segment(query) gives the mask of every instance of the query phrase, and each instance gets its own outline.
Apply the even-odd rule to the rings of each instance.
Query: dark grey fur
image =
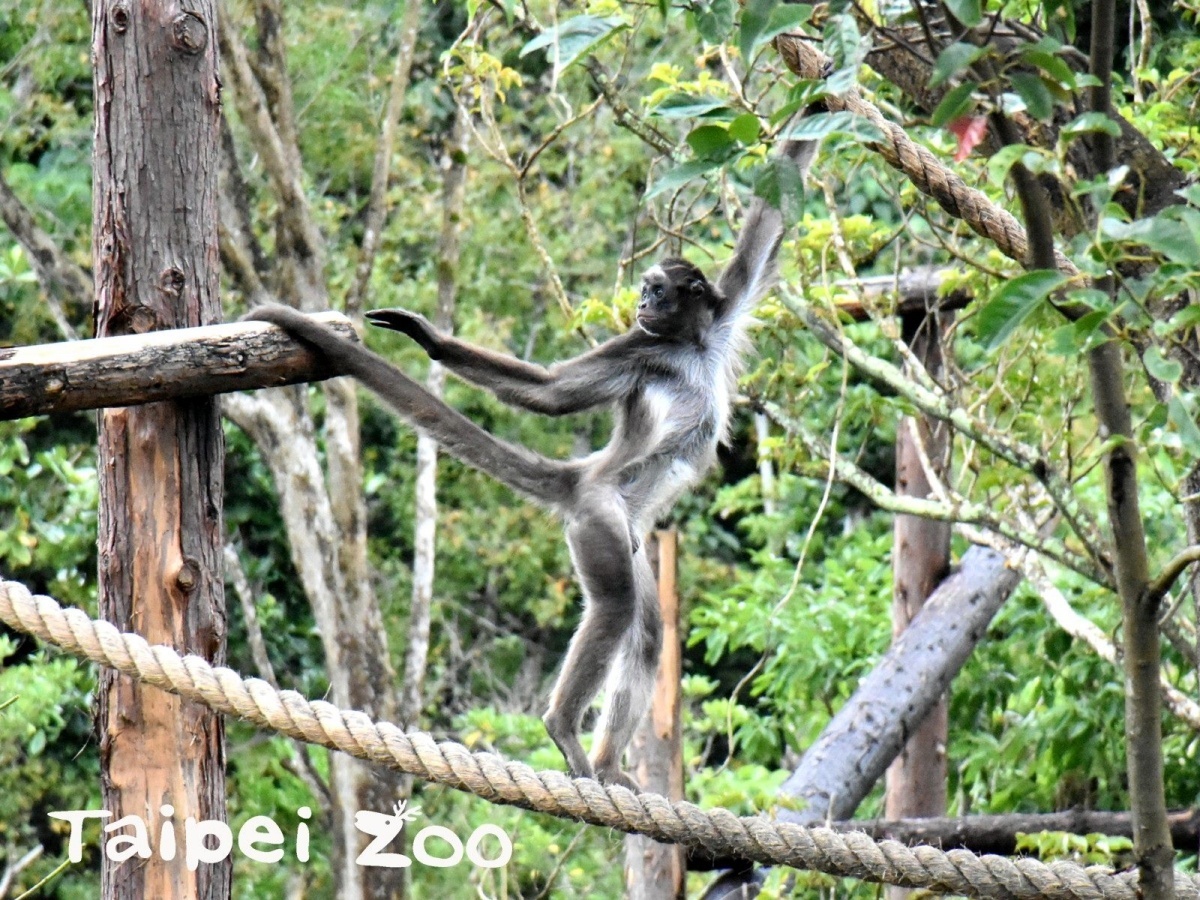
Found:
[[[406,333],[457,375],[488,390],[510,405],[549,415],[564,415],[603,405],[615,405],[615,424],[609,445],[585,458],[567,461],[552,460],[488,434],[378,356],[284,306],[254,309],[247,318],[272,322],[323,351],[336,370],[358,378],[412,424],[426,430],[452,455],[563,516],[570,553],[586,600],[583,619],[572,640],[543,721],[574,775],[633,785],[620,769],[622,754],[646,708],[656,674],[662,631],[653,577],[640,537],[685,489],[707,472],[726,433],[747,321],[756,302],[771,285],[783,229],[779,212],[757,200],[746,217],[732,260],[713,287],[694,265],[680,259],[666,259],[645,273],[636,327],[579,357],[545,368],[480,348],[439,332],[421,316],[401,309],[375,310],[366,316],[374,324]],[[607,678],[606,700],[590,762],[579,740],[583,715]],[[783,151],[804,167],[812,159],[813,145],[792,142]]]

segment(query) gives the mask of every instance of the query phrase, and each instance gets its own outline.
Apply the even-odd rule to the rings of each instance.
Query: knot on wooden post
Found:
[[[173,48],[187,55],[195,55],[204,50],[208,42],[208,29],[206,23],[196,14],[192,12],[184,12],[177,16],[171,24],[171,32],[170,43]]]

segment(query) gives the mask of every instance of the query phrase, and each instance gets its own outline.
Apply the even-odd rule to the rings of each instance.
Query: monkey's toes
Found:
[[[635,793],[640,793],[641,789],[635,780],[625,771],[619,769],[608,772],[597,772],[597,779],[607,785],[618,785],[626,788]]]

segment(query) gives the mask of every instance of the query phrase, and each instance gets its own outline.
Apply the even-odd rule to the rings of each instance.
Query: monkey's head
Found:
[[[649,268],[643,277],[641,293],[637,311],[637,324],[648,334],[667,341],[700,342],[713,323],[719,300],[717,292],[698,267],[683,259],[671,257]]]

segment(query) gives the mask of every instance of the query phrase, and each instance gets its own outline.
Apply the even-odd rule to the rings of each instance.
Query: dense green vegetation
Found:
[[[755,16],[812,33],[885,113],[1003,207],[1019,209],[1005,191],[1012,152],[951,163],[957,139],[942,123],[990,102],[981,88],[938,122],[861,63],[863,40],[851,13],[751,2],[741,14],[729,0],[652,4],[530,4],[559,60],[536,45],[517,4],[437,3],[424,16],[392,169],[390,210],[366,305],[434,310],[443,149],[459,102],[473,111],[455,329],[464,338],[548,363],[627,327],[642,266],[654,256],[678,250],[711,270],[727,258],[738,209],[755,191],[781,194],[793,227],[783,250],[785,291],[820,307],[853,293],[838,281],[937,263],[977,299],[956,325],[947,388],[957,404],[1003,437],[1030,445],[1073,481],[1077,499],[1103,522],[1106,500],[1083,351],[1113,322],[1128,349],[1127,389],[1134,412],[1142,507],[1155,569],[1186,545],[1183,477],[1200,459],[1195,383],[1176,357],[1196,347],[1197,306],[1163,306],[1200,288],[1200,211],[1188,204],[1130,223],[1104,179],[1076,185],[1078,197],[1099,196],[1106,220],[1059,243],[1085,272],[1140,254],[1159,263],[1125,279],[1118,303],[1075,290],[1093,313],[1066,325],[1041,292],[1012,281],[1020,268],[939,210],[865,145],[871,130],[842,117],[817,117],[825,142],[817,172],[800,197],[766,159],[769,146],[816,90],[786,71]],[[825,477],[819,451],[776,425],[761,446],[745,406],[716,473],[678,505],[670,522],[681,531],[680,584],[686,617],[685,759],[689,800],[746,813],[774,809],[780,782],[889,644],[893,518],[857,491]],[[562,767],[538,720],[545,691],[578,615],[578,594],[557,523],[488,479],[442,458],[433,633],[422,728],[543,767]],[[949,792],[952,813],[1127,808],[1121,671],[1057,627],[1028,580],[995,621],[952,689]],[[343,4],[287,3],[285,33],[308,199],[329,246],[326,275],[335,306],[352,281],[402,3]],[[0,0],[0,173],[74,262],[90,267],[91,70],[86,5]],[[65,834],[45,812],[99,807],[98,755],[90,718],[95,671],[0,628],[0,870],[40,842],[47,852],[19,878],[27,887],[65,859]],[[0,423],[0,573],[95,614],[96,492],[93,414],[71,414]],[[892,484],[896,427],[911,401],[866,379],[804,331],[792,307],[774,296],[763,303],[742,393],[777,405],[885,485]],[[465,835],[485,821],[507,829],[517,850],[500,873],[414,868],[414,896],[620,896],[619,836],[418,785],[423,817]],[[327,691],[321,645],[291,561],[270,472],[250,438],[228,423],[226,523],[258,594],[258,613],[280,683],[315,698]],[[1200,47],[1195,7],[1180,3],[1122,46],[1117,64],[1117,107],[1186,177],[1197,176]],[[361,403],[372,565],[397,667],[407,640],[416,437],[368,398]],[[269,814],[288,830],[300,805],[322,805],[297,774],[290,742],[229,724],[230,821]],[[1036,480],[961,435],[955,439],[950,489],[1030,534],[1051,519]],[[1050,24],[1039,68],[1007,96],[1036,117],[1068,94],[1064,45],[1086,46],[1087,10],[1066,2],[985,4],[987,12]],[[558,457],[601,443],[607,432],[604,416],[549,420],[515,412],[451,379],[446,399],[485,427]],[[24,247],[0,229],[0,346],[66,339]],[[235,863],[237,896],[279,896],[298,878],[313,896],[332,896],[328,829],[314,827],[314,860],[306,865]],[[1200,735],[1176,715],[1163,715],[1168,806],[1200,804]],[[1048,575],[1076,608],[1119,642],[1120,604],[1110,589],[1053,564]],[[271,251],[276,198],[227,103],[259,240]],[[844,333],[873,356],[899,364],[894,322],[885,305]],[[83,862],[60,875],[47,896],[94,897],[99,862],[93,839]],[[1193,660],[1166,644],[1165,678],[1190,698],[1200,691]],[[367,342],[413,373],[423,371],[423,356],[401,338],[369,332]],[[815,875],[773,872],[767,891],[806,887],[868,892]],[[600,101],[584,61],[590,53],[611,74],[627,113]],[[239,607],[231,598],[230,666],[254,672]],[[563,312],[522,213],[528,214],[572,306]],[[1068,139],[1057,150],[1025,151],[1034,172],[1062,173]],[[1066,522],[1049,522],[1055,540],[1077,557],[1087,550]],[[628,114],[675,152],[670,159],[619,121]],[[1196,646],[1196,607],[1183,597],[1176,621]],[[90,334],[89,306],[63,302],[67,322]],[[548,140],[520,186],[503,157],[523,162]],[[244,311],[246,299],[230,279],[225,308],[230,319]],[[228,7],[253,43],[248,2]],[[760,458],[776,476],[765,497]],[[942,58],[940,67],[961,77],[963,62]],[[880,791],[859,812],[880,813]]]

